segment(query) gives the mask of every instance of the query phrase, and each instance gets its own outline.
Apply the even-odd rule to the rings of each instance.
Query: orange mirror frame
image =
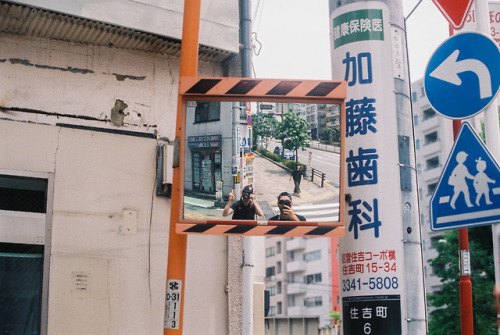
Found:
[[[177,124],[181,131],[179,147],[179,180],[175,180],[173,187],[179,189],[181,207],[175,230],[178,234],[216,235],[275,236],[302,236],[306,237],[329,236],[344,236],[344,219],[345,193],[344,189],[345,135],[345,113],[346,81],[336,81],[260,79],[217,77],[181,77],[179,90],[182,101],[182,115]],[[228,121],[221,117],[220,107],[223,102],[233,102],[225,109],[234,108],[234,103],[240,104],[242,112],[248,111],[248,128],[251,128],[251,110],[257,102],[262,110],[262,105],[269,106],[273,104],[314,104],[322,106],[334,105],[339,107],[340,152],[338,152],[340,163],[338,178],[338,214],[334,217],[338,220],[318,221],[278,221],[256,220],[224,220],[220,218],[193,214],[185,216],[185,188],[186,168],[189,164],[193,170],[195,166],[206,175],[211,175],[212,180],[207,189],[222,203],[222,180],[214,186],[214,168],[211,163],[215,158],[215,164],[219,164],[219,170],[215,170],[216,177],[223,174],[222,164],[223,156],[217,152],[222,152],[222,135],[210,133],[213,128],[214,121],[225,122],[226,133]],[[190,133],[187,129],[196,123],[200,124],[203,119],[205,132]],[[190,179],[190,183],[199,188],[205,187],[198,176],[198,180]],[[219,107],[219,118],[209,119]],[[251,149],[244,157],[253,159],[254,155]],[[238,181],[241,176],[232,172],[233,180]],[[204,106],[204,112],[194,112],[200,105]],[[188,109],[193,112],[188,121]],[[234,137],[228,139],[226,134],[227,141],[234,141]],[[210,152],[216,152],[215,156],[210,156]],[[225,184],[226,191],[231,188]],[[228,170],[226,157],[226,165],[224,170]],[[194,147],[197,153],[191,152]],[[211,147],[215,151],[207,151]],[[192,155],[186,155],[188,150]]]

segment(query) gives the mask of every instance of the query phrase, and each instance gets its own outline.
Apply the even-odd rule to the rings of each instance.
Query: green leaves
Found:
[[[444,233],[440,240],[435,242],[432,247],[435,247],[438,252],[438,256],[430,261],[434,273],[440,278],[443,285],[442,290],[428,296],[428,304],[435,308],[430,312],[429,335],[453,335],[460,334],[460,311],[459,288],[460,277],[458,265],[458,230],[451,230]],[[494,271],[492,237],[490,225],[469,229],[469,244],[472,272],[471,278],[473,295],[474,334],[499,334],[496,325],[496,312],[493,307],[495,300],[493,295],[494,277]]]

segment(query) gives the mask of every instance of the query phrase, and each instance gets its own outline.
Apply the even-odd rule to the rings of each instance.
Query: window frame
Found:
[[[31,214],[36,214],[44,217],[45,228],[44,231],[45,234],[43,238],[29,243],[27,244],[44,245],[43,260],[42,285],[41,305],[40,328],[40,335],[47,335],[48,327],[48,304],[49,286],[50,266],[51,244],[51,236],[53,216],[52,217],[53,207],[54,185],[54,173],[35,172],[6,169],[0,169],[0,174],[15,177],[22,177],[43,179],[47,179],[46,202],[46,213],[17,212],[21,215],[26,214],[27,216]],[[0,216],[4,216],[7,221],[9,218],[7,214],[16,212],[0,210]],[[1,240],[0,242],[11,243],[17,243],[14,241],[7,241]],[[17,242],[18,243],[26,243],[26,240]]]

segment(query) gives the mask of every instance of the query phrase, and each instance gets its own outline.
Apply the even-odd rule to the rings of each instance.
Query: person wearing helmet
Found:
[[[229,200],[224,209],[222,214],[224,217],[233,214],[232,219],[235,220],[255,220],[257,215],[261,217],[264,215],[262,209],[255,200],[255,196],[252,185],[248,185],[243,188],[242,192],[241,199],[235,202],[234,201],[234,189],[230,192],[229,196]]]

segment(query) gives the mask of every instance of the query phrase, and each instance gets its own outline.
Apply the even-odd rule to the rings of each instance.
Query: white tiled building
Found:
[[[438,255],[435,246],[440,241],[442,232],[433,232],[430,230],[429,207],[430,198],[436,186],[453,144],[453,136],[452,121],[436,113],[432,108],[425,94],[424,87],[424,82],[422,78],[412,84],[412,94],[417,162],[419,195],[422,231],[422,239],[424,255],[424,268],[426,291],[428,294],[439,290],[442,286],[439,279],[435,274],[428,260],[434,258]]]
[[[331,240],[327,238],[307,238],[299,237],[295,238],[273,237],[266,237],[266,274],[265,283],[266,289],[270,291],[270,309],[269,316],[281,317],[279,316],[320,316],[320,327],[331,324],[330,311],[332,307],[331,297],[330,248]]]

